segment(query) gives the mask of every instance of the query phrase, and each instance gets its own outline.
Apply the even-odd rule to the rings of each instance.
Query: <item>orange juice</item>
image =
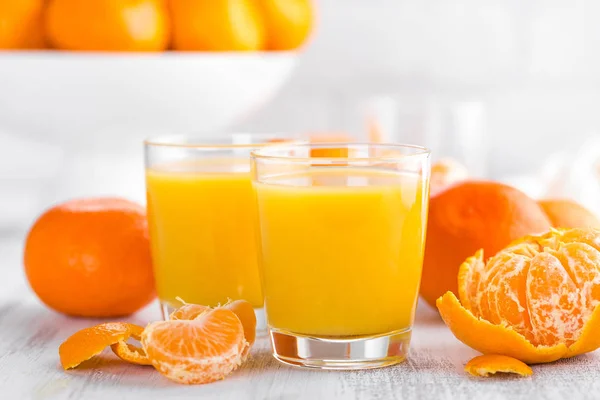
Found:
[[[214,306],[225,303],[230,299],[245,299],[258,308],[263,304],[257,261],[255,234],[256,211],[248,160],[203,160],[203,162],[157,166],[147,170],[147,187],[148,213],[155,277],[159,299],[174,306],[180,305],[177,296],[186,302]]]
[[[328,167],[314,169],[309,172],[268,177],[255,184],[260,222],[260,262],[263,274],[263,286],[268,323],[272,328],[293,333],[326,337],[341,337],[383,334],[410,329],[414,317],[422,266],[427,209],[426,183],[420,175],[369,169]]]

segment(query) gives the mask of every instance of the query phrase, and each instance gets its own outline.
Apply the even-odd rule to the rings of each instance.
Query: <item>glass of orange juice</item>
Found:
[[[275,358],[287,364],[326,369],[356,369],[380,367],[401,362],[407,356],[420,282],[426,229],[430,167],[428,149],[405,145],[348,143],[344,144],[294,144],[258,149],[251,154],[258,213],[259,266],[261,270],[268,328]]]
[[[245,299],[255,307],[260,324],[263,299],[257,262],[256,231],[256,209],[250,171],[250,150],[286,139],[275,135],[235,134],[211,140],[205,138],[171,137],[149,140],[145,142],[147,204],[150,235],[156,285],[164,319],[184,302],[213,306],[222,305],[230,300]]]

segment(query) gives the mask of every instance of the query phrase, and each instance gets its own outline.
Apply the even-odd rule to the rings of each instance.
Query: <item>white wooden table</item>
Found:
[[[530,378],[472,378],[463,372],[463,365],[477,353],[456,340],[434,312],[426,307],[420,307],[409,359],[401,365],[376,370],[347,372],[303,370],[282,365],[271,357],[267,340],[259,340],[253,349],[252,358],[224,381],[202,386],[184,386],[168,381],[152,368],[128,365],[116,359],[109,351],[78,369],[66,373],[60,368],[57,349],[60,343],[74,331],[98,323],[94,320],[72,319],[50,311],[38,302],[26,285],[22,270],[20,240],[0,241],[0,399],[12,400],[120,399],[272,399],[479,399],[600,399],[600,352],[544,366],[534,366],[534,376]],[[142,325],[159,317],[157,306],[153,305],[127,320]]]

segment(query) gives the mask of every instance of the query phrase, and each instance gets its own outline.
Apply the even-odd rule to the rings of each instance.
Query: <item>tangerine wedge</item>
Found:
[[[470,360],[465,366],[465,371],[474,376],[485,377],[499,373],[508,373],[520,375],[525,377],[533,375],[533,370],[528,365],[517,359],[511,357],[500,355],[491,355],[486,355],[478,356]]]
[[[233,311],[222,308],[218,308],[204,312],[192,320],[175,320],[155,322],[148,325],[142,334],[141,342],[145,352],[155,368],[162,374],[175,382],[187,384],[199,384],[208,383],[222,379],[237,368],[241,364],[244,352],[248,344],[244,337],[244,330],[240,320]]]
[[[129,347],[126,342],[129,338],[140,339],[144,328],[133,324],[120,322],[112,322],[110,323],[105,323],[78,331],[72,335],[64,342],[59,346],[59,353],[61,364],[65,370],[77,367],[83,362],[101,353],[106,347],[117,345],[117,351],[113,350],[120,358],[138,364],[149,365],[150,363],[141,349],[137,349],[133,346]],[[134,352],[138,355],[132,356],[128,352]],[[124,346],[128,350],[121,350]]]
[[[248,301],[242,300],[236,300],[226,303],[222,308],[230,310],[235,313],[240,320],[243,326],[245,338],[249,345],[245,350],[243,356],[244,360],[246,358],[256,338],[256,317],[253,306]],[[207,306],[194,304],[185,304],[170,314],[170,320],[193,320],[205,312],[206,312],[212,309]]]

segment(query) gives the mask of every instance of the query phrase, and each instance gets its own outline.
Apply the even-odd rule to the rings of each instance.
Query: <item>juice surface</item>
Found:
[[[362,169],[328,167],[299,174],[270,177],[255,185],[257,195],[260,223],[260,262],[263,274],[263,286],[268,323],[273,328],[300,334],[334,337],[381,334],[410,328],[413,321],[422,267],[427,209],[427,198],[421,178],[417,175]]]
[[[179,297],[186,302],[214,306],[225,303],[229,300],[244,299],[256,307],[262,307],[263,302],[258,267],[255,235],[256,211],[248,160],[215,160],[192,164],[174,164],[148,169],[146,173],[147,185],[148,213],[154,269],[158,295],[161,301],[177,306],[181,304],[175,297]]]

